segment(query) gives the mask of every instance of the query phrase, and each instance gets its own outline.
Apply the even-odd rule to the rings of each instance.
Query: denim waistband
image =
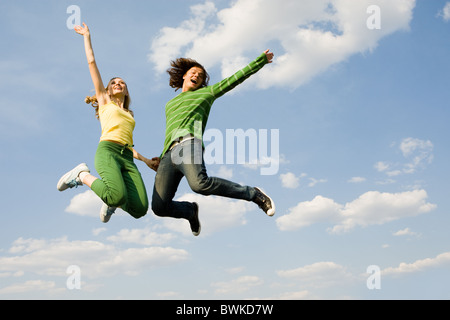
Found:
[[[184,142],[193,140],[195,139],[194,135],[190,134],[187,135],[182,137],[180,137],[174,140],[168,150],[169,151],[170,151],[175,147],[180,144]]]

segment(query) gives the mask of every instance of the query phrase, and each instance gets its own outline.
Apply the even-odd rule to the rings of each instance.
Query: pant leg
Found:
[[[127,197],[126,201],[121,208],[132,216],[137,219],[145,216],[147,212],[149,207],[149,203],[146,188],[140,172],[134,162],[132,152],[126,149],[123,155],[122,176],[125,184]]]
[[[195,139],[181,144],[178,150],[176,147],[173,151],[177,154],[177,158],[183,159],[178,166],[179,170],[184,174],[192,190],[197,193],[208,196],[213,195],[243,200],[251,201],[255,196],[255,189],[248,186],[243,186],[237,183],[216,177],[209,177],[207,173],[203,156],[202,140]]]
[[[194,212],[194,207],[192,203],[186,202],[181,202],[173,201],[180,182],[183,177],[183,173],[174,166],[171,160],[171,150],[161,159],[155,180],[152,198],[152,210],[157,216],[166,217],[190,219]]]
[[[109,144],[113,143],[101,142],[98,147],[95,157],[95,168],[101,179],[96,179],[90,188],[102,199],[102,201],[111,207],[121,207],[127,200],[127,193],[125,184],[121,172],[121,166],[116,157],[116,153],[115,146]]]

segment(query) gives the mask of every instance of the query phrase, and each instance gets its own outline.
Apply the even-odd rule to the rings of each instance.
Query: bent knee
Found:
[[[194,182],[190,182],[189,184],[192,191],[198,194],[204,195],[208,195],[210,194],[209,190],[210,184],[209,179],[202,179],[204,180],[199,180]]]
[[[144,204],[142,205],[137,207],[133,207],[133,208],[129,213],[136,219],[142,218],[143,217],[147,214],[149,206]]]
[[[167,215],[168,210],[168,206],[163,203],[153,201],[151,207],[154,214],[160,217],[166,217]]]
[[[117,208],[120,207],[126,203],[126,198],[124,197],[115,197],[109,196],[111,197],[106,197],[106,199],[104,199],[104,201],[109,207],[113,207]]]
[[[143,217],[147,214],[147,209],[144,213],[144,211],[136,212],[130,212],[130,214],[133,218],[138,219],[142,218]]]

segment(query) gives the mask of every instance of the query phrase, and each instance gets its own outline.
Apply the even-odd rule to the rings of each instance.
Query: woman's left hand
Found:
[[[147,158],[143,160],[147,165],[148,167],[156,172],[158,169],[160,163],[160,159],[159,157],[155,157],[151,159],[147,159]]]

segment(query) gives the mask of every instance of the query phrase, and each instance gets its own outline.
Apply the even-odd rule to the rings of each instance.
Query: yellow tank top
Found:
[[[118,105],[113,102],[109,103],[99,107],[99,115],[101,126],[102,132],[101,136],[100,141],[112,141],[124,145],[133,146],[133,133],[135,126],[135,121],[131,114],[126,111],[121,109]]]

